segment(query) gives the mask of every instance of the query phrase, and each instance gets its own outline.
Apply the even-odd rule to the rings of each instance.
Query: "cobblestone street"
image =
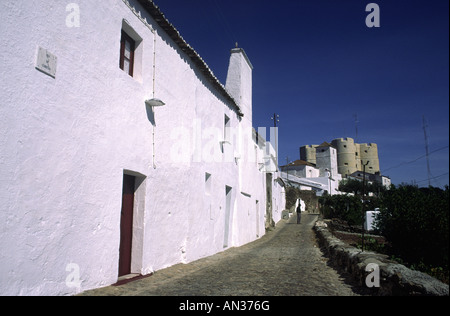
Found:
[[[350,283],[345,283],[345,277],[327,264],[327,258],[323,256],[317,244],[315,235],[312,227],[317,219],[317,215],[302,215],[302,224],[297,225],[295,216],[287,220],[281,220],[275,229],[269,232],[259,240],[239,248],[233,248],[208,258],[202,259],[186,265],[181,264],[156,272],[153,276],[139,280],[120,286],[113,286],[85,292],[80,295],[143,296],[302,296],[306,295],[347,296],[359,295]]]

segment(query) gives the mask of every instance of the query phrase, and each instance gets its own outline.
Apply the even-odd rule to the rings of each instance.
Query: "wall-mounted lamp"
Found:
[[[159,99],[157,99],[153,98],[153,99],[146,100],[145,103],[147,106],[156,107],[160,107],[165,105],[165,103]]]
[[[156,127],[154,112],[154,107],[161,107],[165,105],[165,103],[159,99],[153,98],[145,101],[147,114],[149,121],[152,123],[153,127],[153,135],[152,133],[153,139],[152,145],[153,147],[153,168],[156,169],[155,156],[155,125]],[[151,112],[149,109],[151,106]]]

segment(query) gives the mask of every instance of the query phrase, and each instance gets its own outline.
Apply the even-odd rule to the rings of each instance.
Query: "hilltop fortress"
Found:
[[[373,174],[380,172],[377,144],[371,143],[359,144],[354,142],[354,139],[350,138],[339,138],[332,141],[331,144],[337,151],[337,155],[338,173],[345,177],[357,171],[363,171],[363,164],[366,164],[366,172]],[[300,159],[315,164],[317,164],[316,149],[321,145],[308,145],[300,147]]]

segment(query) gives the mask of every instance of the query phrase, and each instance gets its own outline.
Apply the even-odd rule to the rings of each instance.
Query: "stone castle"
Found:
[[[332,140],[331,144],[337,151],[337,155],[338,173],[345,177],[357,171],[363,171],[363,165],[366,165],[365,171],[371,174],[375,174],[380,172],[377,144],[371,143],[359,144],[354,142],[354,139],[350,138],[340,138]],[[316,149],[321,145],[308,145],[300,147],[300,159],[316,165],[317,162]]]

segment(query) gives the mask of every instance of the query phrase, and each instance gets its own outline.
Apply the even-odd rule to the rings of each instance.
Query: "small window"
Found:
[[[230,118],[226,115],[224,115],[224,140],[227,141],[231,141],[230,132],[231,125]]]
[[[212,175],[208,173],[205,173],[205,192],[207,195],[211,195],[211,189],[212,183],[211,185],[212,179]]]
[[[123,31],[122,32],[120,50],[120,68],[125,71],[125,72],[131,76],[133,76],[134,64],[134,59],[136,43],[135,42],[132,38]]]

